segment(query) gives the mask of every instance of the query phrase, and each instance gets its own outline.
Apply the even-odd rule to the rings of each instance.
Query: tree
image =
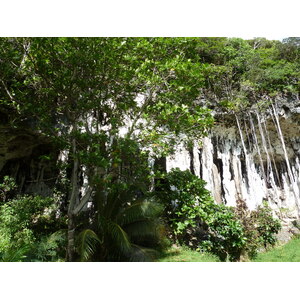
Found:
[[[8,85],[6,79],[2,85],[5,103],[24,121],[34,123],[34,127],[58,144],[60,149],[68,152],[71,175],[68,193],[68,260],[74,260],[76,217],[94,193],[101,193],[104,187],[102,183],[108,181],[113,185],[119,180],[122,172],[120,165],[121,159],[115,149],[116,144],[126,149],[129,145],[119,143],[120,130],[125,129],[126,139],[137,141],[141,150],[149,153],[150,147],[160,155],[170,152],[175,142],[201,137],[213,123],[209,110],[205,109],[196,101],[203,86],[203,64],[198,60],[185,58],[186,39],[145,38],[35,38],[3,40],[13,51],[6,53],[11,57],[14,51],[18,51],[18,68],[14,68],[16,79]],[[86,180],[85,192],[81,194],[80,179],[83,175]]]

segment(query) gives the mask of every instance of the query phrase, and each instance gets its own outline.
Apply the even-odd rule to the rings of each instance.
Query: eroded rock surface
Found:
[[[271,106],[263,113],[254,110],[243,113],[218,115],[216,125],[212,130],[210,135],[204,139],[202,145],[193,149],[193,155],[188,151],[179,147],[175,157],[167,157],[167,170],[177,167],[183,170],[193,168],[193,172],[207,182],[207,187],[212,193],[216,202],[234,206],[239,198],[245,199],[249,209],[254,209],[266,199],[272,209],[283,219],[291,220],[299,217],[300,209],[299,205],[300,193],[300,109],[295,102],[290,103],[283,101],[276,108]]]
[[[27,129],[17,128],[12,128],[6,125],[0,125],[0,177],[7,175],[15,179],[19,188],[18,192],[23,192],[31,194],[39,194],[44,196],[48,196],[52,194],[53,189],[56,179],[58,173],[54,162],[45,158],[50,155],[55,156],[55,151],[49,142],[38,134]]]

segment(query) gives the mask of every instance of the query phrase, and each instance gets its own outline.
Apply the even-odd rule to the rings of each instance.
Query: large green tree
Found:
[[[68,194],[68,260],[74,261],[75,217],[86,204],[94,191],[106,198],[105,191],[101,192],[109,181],[112,185],[121,179],[122,167],[122,159],[116,149],[116,145],[127,147],[127,143],[120,143],[120,132],[123,132],[123,138],[136,141],[144,152],[149,153],[149,149],[158,155],[164,155],[172,150],[175,143],[201,137],[213,122],[210,112],[201,106],[198,101],[204,82],[203,72],[205,65],[195,56],[191,58],[186,56],[187,39],[149,38],[20,38],[16,39],[1,39],[1,48],[4,59],[0,64],[5,66],[1,82],[1,96],[2,104],[13,110],[15,115],[14,122],[28,122],[58,144],[60,148],[68,153],[71,175]],[[83,194],[80,188],[79,177],[83,175],[88,181]]]

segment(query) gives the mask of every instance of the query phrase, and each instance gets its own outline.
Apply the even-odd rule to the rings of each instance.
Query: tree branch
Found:
[[[80,200],[79,204],[74,208],[73,213],[76,215],[80,212],[87,203],[89,200],[92,194],[93,190],[93,188],[89,187],[88,186],[87,192],[85,194]]]

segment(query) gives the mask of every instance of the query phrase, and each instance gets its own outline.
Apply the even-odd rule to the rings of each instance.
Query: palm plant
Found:
[[[121,183],[118,184],[114,184],[109,193],[101,192],[96,193],[95,199],[97,204],[96,207],[96,222],[91,226],[92,228],[85,229],[78,235],[77,242],[77,250],[80,256],[80,261],[151,261],[155,251],[152,247],[158,246],[162,236],[163,228],[160,222],[159,217],[162,211],[162,207],[150,198],[136,196],[137,187],[133,184],[129,187]]]

